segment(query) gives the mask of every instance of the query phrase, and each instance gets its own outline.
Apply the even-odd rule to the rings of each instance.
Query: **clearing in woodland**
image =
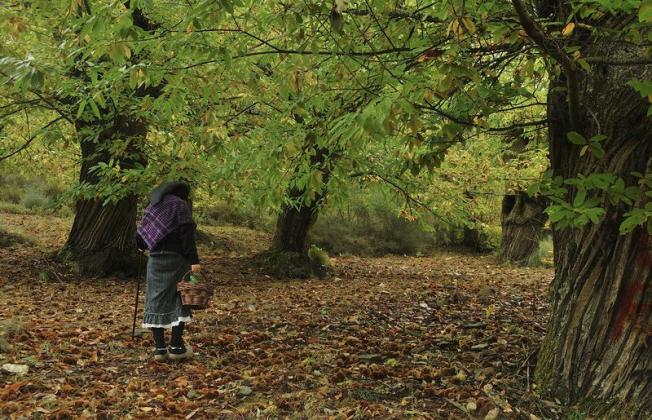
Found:
[[[541,340],[548,315],[547,289],[554,272],[548,269],[512,268],[498,264],[494,257],[448,253],[428,257],[336,258],[337,276],[330,280],[277,281],[255,271],[249,261],[252,253],[265,247],[266,234],[239,228],[203,227],[219,240],[219,248],[200,247],[204,276],[217,289],[210,309],[196,312],[186,337],[199,356],[186,364],[148,362],[151,340],[148,331],[130,339],[136,282],[114,278],[92,281],[72,274],[48,255],[62,245],[71,220],[50,217],[1,214],[6,232],[30,239],[0,249],[0,311],[3,339],[0,362],[30,366],[25,376],[0,374],[0,416],[57,418],[89,416],[192,418],[242,418],[291,416],[317,418],[383,417],[452,418],[529,418],[562,416],[561,409],[553,402],[538,399],[532,381],[535,351]]]

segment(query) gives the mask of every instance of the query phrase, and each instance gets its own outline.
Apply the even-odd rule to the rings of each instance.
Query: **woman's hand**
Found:
[[[191,272],[196,273],[200,272],[201,270],[201,265],[199,264],[195,264],[191,265]]]

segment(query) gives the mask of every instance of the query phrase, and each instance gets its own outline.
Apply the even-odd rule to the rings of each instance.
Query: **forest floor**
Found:
[[[258,273],[250,263],[251,253],[262,249],[269,238],[264,234],[233,227],[202,227],[213,239],[214,248],[204,245],[200,250],[205,278],[217,288],[211,308],[196,312],[186,334],[198,357],[183,364],[151,362],[147,356],[152,349],[151,334],[142,332],[132,341],[131,332],[136,281],[132,280],[81,278],[52,260],[51,253],[63,244],[71,220],[25,215],[0,214],[0,223],[7,232],[32,239],[0,248],[0,366],[9,363],[29,366],[29,372],[22,376],[0,372],[0,417],[21,418],[117,417],[124,418],[372,418],[561,418],[561,406],[538,398],[532,380],[537,348],[541,341],[548,313],[547,292],[553,270],[514,268],[498,264],[493,256],[447,253],[426,257],[334,258],[338,276],[330,280],[276,280]],[[141,287],[140,309],[144,298]]]

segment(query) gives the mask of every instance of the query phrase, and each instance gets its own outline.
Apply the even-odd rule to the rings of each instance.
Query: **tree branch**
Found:
[[[401,47],[375,51],[343,51],[339,52],[335,51],[311,51],[291,50],[275,47],[275,49],[269,50],[245,53],[232,57],[234,59],[244,58],[261,55],[276,54],[303,55],[339,56],[377,56],[394,53],[412,51],[412,48]],[[211,64],[223,61],[221,57],[220,59],[208,60],[195,63],[184,66],[168,68],[165,70],[185,70],[209,64]]]
[[[459,118],[444,111],[429,103],[427,105],[417,104],[413,104],[416,108],[430,110],[451,121],[461,125],[483,129],[484,129],[490,132],[499,132],[510,131],[516,128],[543,125],[547,124],[550,121],[546,119],[517,123],[503,127],[483,127],[470,121]]]
[[[14,151],[6,155],[0,157],[0,162],[20,152],[28,147],[33,141],[35,139],[46,129],[53,125],[64,118],[63,116],[60,116],[55,119],[51,121],[40,129],[25,142],[21,147]]]
[[[585,59],[587,63],[592,64],[598,64],[620,66],[632,66],[647,65],[652,64],[652,58],[639,58],[626,60],[626,59],[621,60],[615,59],[608,57],[601,57],[598,56],[594,57],[588,57]]]
[[[575,63],[569,55],[557,44],[545,34],[543,30],[532,18],[528,13],[522,0],[512,0],[513,4],[523,28],[530,38],[541,47],[543,51],[549,55],[559,63],[565,71],[567,78],[568,99],[570,122],[571,129],[577,129],[579,121],[579,104],[578,69]]]
[[[348,175],[352,178],[365,176],[376,177],[395,188],[405,199],[408,203],[409,202],[413,203],[422,208],[435,217],[450,226],[456,226],[452,222],[446,219],[432,210],[429,206],[414,197],[400,185],[387,177],[383,175],[373,171],[369,172],[365,172],[355,173]]]

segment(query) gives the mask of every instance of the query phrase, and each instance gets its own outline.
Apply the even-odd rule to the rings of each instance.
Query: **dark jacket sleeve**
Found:
[[[178,227],[178,232],[180,240],[182,252],[183,256],[187,258],[190,264],[199,264],[199,259],[197,250],[196,245],[196,226],[193,224],[185,224]]]

